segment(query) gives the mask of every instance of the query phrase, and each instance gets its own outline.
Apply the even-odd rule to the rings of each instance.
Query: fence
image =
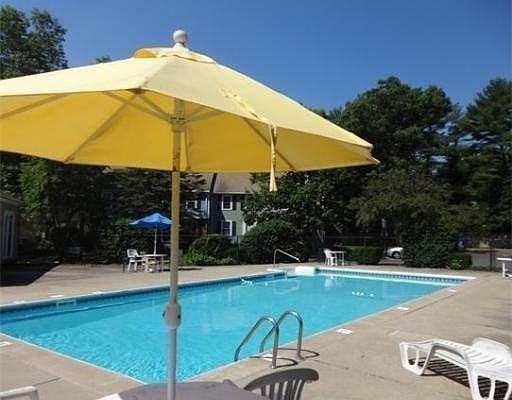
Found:
[[[472,258],[472,263],[473,267],[488,269],[492,271],[499,269],[498,263],[496,259],[500,257],[510,257],[512,254],[512,241],[510,237],[481,237],[465,236],[460,239],[465,252],[470,254]]]
[[[459,239],[464,249],[463,251],[471,255],[472,259],[472,266],[475,268],[487,269],[493,271],[498,270],[500,266],[496,259],[500,257],[510,257],[512,253],[512,240],[508,237],[483,237],[465,236]],[[324,260],[323,249],[328,248],[334,250],[338,250],[346,246],[377,246],[385,249],[400,245],[396,239],[388,237],[363,235],[349,235],[337,236],[327,235],[322,237],[322,235],[317,235],[310,243],[310,248],[309,253],[311,260]],[[194,240],[200,237],[200,235],[185,234],[180,234],[180,247],[186,253],[189,246]],[[159,251],[169,251],[169,231],[159,232],[158,240],[159,244]],[[385,264],[400,263],[400,260],[393,260],[385,257],[381,260],[381,264]],[[234,244],[239,244],[243,236],[233,236],[231,238]],[[139,235],[144,235],[152,238],[153,233],[148,231],[141,230]]]
[[[473,268],[486,269],[493,271],[499,270],[500,266],[496,259],[502,257],[511,257],[512,253],[512,242],[511,238],[507,236],[499,237],[486,237],[464,236],[460,238],[458,244],[463,252],[471,255]],[[314,252],[320,256],[323,247],[334,249],[339,249],[345,246],[379,246],[385,249],[400,245],[395,238],[375,236],[350,235],[348,236],[325,236],[324,240],[319,240]],[[387,262],[384,258],[381,263]]]

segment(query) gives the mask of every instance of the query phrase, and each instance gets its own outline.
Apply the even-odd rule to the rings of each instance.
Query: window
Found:
[[[225,235],[226,236],[234,236],[234,221],[224,220],[226,221],[221,221],[221,234]]]
[[[198,209],[198,201],[197,199],[195,200],[187,200],[185,203],[185,208],[188,209]]]
[[[222,195],[221,204],[221,209],[224,210],[233,210],[233,196],[231,195]]]

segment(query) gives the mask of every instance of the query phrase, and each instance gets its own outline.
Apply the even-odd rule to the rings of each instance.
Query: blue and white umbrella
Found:
[[[160,229],[169,229],[172,223],[170,219],[163,215],[158,213],[152,214],[137,220],[130,223],[130,225],[148,229],[155,229],[154,240],[154,249],[153,253],[156,254],[157,230]]]

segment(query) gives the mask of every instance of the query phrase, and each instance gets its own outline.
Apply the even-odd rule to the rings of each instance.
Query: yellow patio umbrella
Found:
[[[180,172],[270,172],[270,190],[275,190],[275,172],[298,171],[373,164],[378,163],[371,155],[371,144],[315,114],[289,98],[242,74],[218,63],[206,56],[191,51],[186,47],[187,34],[181,30],[174,33],[175,45],[171,48],[144,48],[135,52],[132,58],[112,62],[45,73],[0,81],[0,150],[42,157],[67,163],[145,168],[172,171],[172,203],[170,298],[164,315],[170,330],[169,356],[168,399],[175,399],[176,335],[181,316],[177,299]]]

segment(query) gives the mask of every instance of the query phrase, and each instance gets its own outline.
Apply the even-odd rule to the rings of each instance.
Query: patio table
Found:
[[[261,400],[266,398],[254,393],[247,391],[228,383],[216,382],[191,382],[177,383],[176,388],[176,400]],[[131,389],[101,398],[100,400],[165,400],[167,392],[167,384],[150,384]]]
[[[341,255],[341,266],[344,267],[344,261],[345,251],[331,251],[331,252],[335,257],[336,261],[336,265],[338,265],[339,255]]]
[[[144,266],[146,272],[150,272],[150,268],[151,262],[152,261],[156,262],[154,264],[156,267],[160,272],[163,270],[164,260],[168,255],[166,254],[151,253],[147,254],[143,254],[139,255],[143,258],[143,262]],[[153,269],[151,272],[155,272]]]
[[[505,277],[512,277],[512,262],[512,258],[506,257],[501,257],[496,259],[497,261],[501,261],[502,263],[502,276]],[[506,262],[510,262],[511,264],[508,268],[507,268]]]

